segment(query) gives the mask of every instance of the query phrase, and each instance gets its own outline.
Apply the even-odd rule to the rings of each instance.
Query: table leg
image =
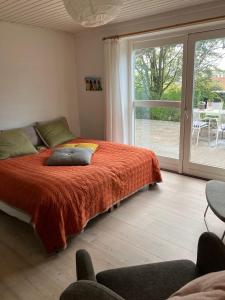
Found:
[[[209,206],[208,204],[204,213],[204,219],[205,225],[207,229],[208,233],[209,231],[208,226],[206,220],[206,216]]]
[[[221,239],[223,242],[223,240],[225,236],[225,230],[224,232]]]
[[[208,145],[210,145],[210,132],[211,122],[209,119],[208,128]]]

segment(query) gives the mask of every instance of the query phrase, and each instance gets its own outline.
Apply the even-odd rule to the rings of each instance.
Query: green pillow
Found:
[[[23,129],[14,129],[10,130],[6,130],[1,132],[0,135],[0,159],[6,159],[12,157],[20,156],[25,155],[37,153],[37,151],[28,138],[25,133]]]
[[[38,123],[36,125],[36,129],[41,138],[45,144],[46,146],[51,147],[64,143],[71,140],[75,138],[74,136],[69,129],[69,127],[67,121],[64,117],[51,121]]]

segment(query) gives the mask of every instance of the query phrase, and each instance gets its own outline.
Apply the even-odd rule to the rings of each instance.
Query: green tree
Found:
[[[225,55],[225,51],[223,51],[225,48],[225,38],[220,38],[216,39],[204,40],[196,42],[195,47],[195,74],[200,75],[208,76],[208,77],[212,76],[212,72],[218,70],[217,65],[219,60],[220,61]]]
[[[217,82],[213,80],[213,74],[217,74],[220,70],[217,66],[219,61],[221,61],[225,56],[225,38],[221,38],[217,39],[213,39],[209,40],[198,41],[195,46],[195,54],[194,77],[194,106],[197,106],[199,102],[204,100],[206,98],[212,100],[219,96],[213,91],[217,90],[221,90],[223,88]]]
[[[163,99],[169,100],[180,101],[181,97],[181,84],[176,83],[172,83],[165,91],[162,96]]]
[[[182,45],[172,45],[168,46],[149,48],[141,49],[136,51],[135,56],[135,91],[136,99],[140,99],[144,100],[151,99],[161,99],[164,93],[170,86],[170,85],[179,80],[181,80],[182,64]]]
[[[173,100],[177,101],[181,99],[181,87],[183,56],[183,49],[182,45],[171,45],[167,46],[140,49],[135,52],[135,76],[134,80],[135,88],[135,94],[136,100],[158,100],[162,99],[169,100]],[[225,39],[220,39],[197,41],[195,48],[194,88],[194,104],[196,105],[205,98],[212,99],[216,97],[215,90],[219,90],[222,88],[216,82],[212,80],[213,74],[220,71],[217,66],[219,61],[225,56]],[[166,108],[138,108],[136,115],[140,118],[144,117],[165,120],[169,119],[169,113],[172,113],[174,120],[178,120],[178,115],[177,110],[170,111]]]
[[[204,75],[197,75],[196,78],[195,82],[194,89],[193,106],[196,107],[198,106],[199,102],[207,99],[207,100],[211,101],[215,99],[219,98],[223,99],[214,91],[222,90],[222,89],[221,85],[217,82],[211,79],[212,78]]]

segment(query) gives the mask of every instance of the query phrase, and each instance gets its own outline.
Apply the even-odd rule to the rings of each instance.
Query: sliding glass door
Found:
[[[134,145],[149,148],[155,152],[159,158],[162,167],[179,171],[181,167],[180,163],[181,149],[181,111],[183,95],[184,54],[185,40],[181,37],[175,37],[172,39],[161,39],[148,42],[138,42],[134,44],[133,61],[133,98],[134,126]]]
[[[188,117],[185,121],[185,127],[186,131],[185,140],[184,162],[183,171],[186,173],[208,178],[216,178],[225,180],[225,30],[217,30],[213,31],[190,35],[188,46],[188,63],[187,76],[189,79],[187,83],[187,96],[186,100],[189,119]]]
[[[205,178],[212,178],[225,180],[225,29],[198,33],[186,34],[182,36],[174,36],[169,38],[149,40],[150,41],[137,40],[132,42],[132,78],[131,82],[132,98],[132,118],[133,122],[132,131],[133,143],[137,146],[145,147],[154,151],[158,157],[162,168],[176,171]]]

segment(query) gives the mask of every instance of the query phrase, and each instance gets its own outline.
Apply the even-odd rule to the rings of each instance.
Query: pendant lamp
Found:
[[[114,19],[120,12],[124,2],[124,0],[63,0],[65,7],[67,11],[75,21],[85,27],[95,27],[100,26],[106,24]]]

